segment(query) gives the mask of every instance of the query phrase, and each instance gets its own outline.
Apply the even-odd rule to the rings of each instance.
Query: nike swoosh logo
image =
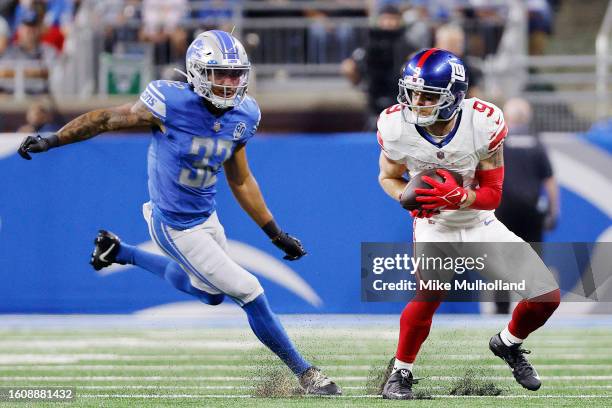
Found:
[[[539,373],[534,369],[536,368],[533,368],[534,374],[534,378],[538,379],[539,380],[540,380]]]
[[[114,248],[115,246],[114,242],[109,248],[108,250],[103,253],[99,256],[99,259],[104,262],[111,262],[106,259],[106,258]]]
[[[486,220],[484,221],[484,225],[487,226],[493,222],[495,220],[493,219],[489,220]]]
[[[459,191],[455,191],[453,192],[446,197],[451,198],[461,195],[461,193]]]

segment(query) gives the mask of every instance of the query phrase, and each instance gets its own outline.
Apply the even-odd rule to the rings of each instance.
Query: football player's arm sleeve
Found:
[[[224,168],[228,184],[232,192],[242,209],[256,222],[258,226],[262,227],[273,219],[271,212],[267,207],[260,189],[256,180],[252,174],[249,167],[246,152],[246,147],[242,145],[235,150],[233,154],[224,164]]]
[[[462,207],[466,207],[483,210],[492,210],[497,208],[501,202],[503,181],[504,177],[503,152],[503,147],[500,146],[490,157],[479,162],[475,173],[475,177],[478,182],[479,187],[473,190],[468,190],[468,197]]]
[[[88,112],[74,119],[60,129],[57,133],[59,145],[64,145],[89,139],[103,132],[114,131],[133,128],[150,126],[158,123],[157,119],[139,101],[134,104],[130,103],[115,107],[96,110]]]

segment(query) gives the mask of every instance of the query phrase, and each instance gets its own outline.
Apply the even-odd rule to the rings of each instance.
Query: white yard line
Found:
[[[185,386],[178,385],[174,386],[158,385],[118,385],[102,386],[80,385],[74,387],[78,390],[101,390],[124,389],[139,389],[162,390],[250,390],[255,389],[255,386],[241,386],[219,385],[207,385]],[[557,386],[551,385],[547,385],[544,387],[548,390],[582,389],[612,389],[612,385],[563,385]],[[364,390],[366,386],[342,386],[342,390]],[[427,386],[428,389],[444,389],[447,387],[441,386]],[[36,385],[31,385],[32,387],[36,387]]]
[[[144,336],[137,332],[134,336],[125,335],[121,337],[89,336],[60,337],[56,338],[41,336],[29,336],[22,338],[0,338],[0,346],[4,347],[29,345],[37,346],[73,344],[98,347],[125,346],[137,345],[138,343],[160,345],[167,344],[204,345],[211,344],[216,345],[222,343],[233,345],[239,345],[251,343],[260,344],[254,336],[236,336],[229,333],[223,336],[208,336],[204,333],[199,337],[183,337],[178,333],[174,333],[172,337]],[[358,348],[367,348],[368,345],[377,344],[383,341],[393,342],[397,340],[397,333],[387,337],[382,334],[376,337],[364,336],[365,331],[357,331],[346,336],[342,336],[337,333],[333,336],[319,336],[315,333],[311,333],[306,337],[292,336],[295,340],[305,342],[315,342],[320,339],[331,339],[338,343],[346,343]],[[597,336],[591,337],[586,333],[584,337],[552,338],[539,338],[529,339],[528,344],[533,345],[543,345],[554,347],[559,345],[588,346],[595,344],[602,347],[611,345],[612,341],[603,336]],[[431,341],[438,345],[474,345],[488,340],[490,336],[484,336],[471,338],[447,339],[432,338]],[[365,347],[354,343],[357,338]],[[243,337],[236,341],[236,337]]]
[[[233,361],[240,360],[277,361],[276,357],[270,353],[249,356],[216,354],[204,355],[200,354],[184,355],[162,354],[141,354],[93,353],[55,354],[10,353],[12,354],[0,354],[0,368],[5,365],[33,363],[37,364],[48,363],[69,364],[84,361],[153,361],[158,362],[166,360],[171,361]],[[531,359],[535,362],[548,359],[565,360],[596,360],[600,362],[602,358],[612,359],[612,350],[604,353],[575,354],[577,353],[559,355],[555,354],[536,354]],[[481,354],[431,354],[425,352],[420,356],[424,361],[435,360],[474,361],[487,360],[493,357],[489,352]],[[362,354],[334,354],[325,356],[324,360],[353,361],[357,360],[362,361],[388,360],[392,353]]]
[[[225,326],[187,328],[176,325],[166,327],[153,324],[149,326],[134,326],[114,328],[96,327],[91,316],[86,316],[86,324],[67,327],[55,326],[20,328],[16,326],[10,329],[5,326],[0,330],[0,335],[27,338],[41,336],[103,336],[112,338],[117,335],[121,336],[137,334],[148,337],[183,337],[187,339],[202,338],[223,338],[226,333],[243,337],[254,337],[250,331],[245,317],[243,326]],[[288,332],[295,336],[310,337],[314,335],[318,337],[344,337],[357,334],[366,339],[378,339],[382,336],[396,336],[399,329],[399,313],[386,326],[374,323],[366,325],[358,324],[354,321],[348,321],[354,326],[350,328],[334,325],[327,325],[323,322],[301,322],[299,326],[287,325]],[[569,338],[573,338],[578,331],[590,337],[606,337],[612,326],[612,317],[608,317],[607,322],[595,322],[590,326],[567,328],[556,327],[552,330],[539,332],[534,336],[534,340]],[[492,335],[508,323],[510,316],[500,319],[496,325],[487,327],[484,323],[485,317],[481,315],[479,319],[475,319],[472,324],[451,328],[441,325],[434,319],[433,325],[439,333],[457,332],[463,330],[470,330],[467,334],[458,334],[463,339],[484,335]],[[31,322],[35,321],[36,315],[28,315],[24,317]],[[446,316],[451,319],[461,318],[452,314]],[[365,332],[363,328],[370,328],[375,330]],[[120,318],[120,316],[111,316],[110,319]],[[547,324],[546,327],[553,329],[553,325]],[[7,315],[3,315],[3,320],[7,320]],[[588,319],[588,315],[580,319]],[[318,316],[324,319],[324,314]],[[476,326],[476,330],[471,330]]]
[[[216,376],[110,376],[1,376],[0,383],[10,381],[42,381],[46,382],[51,381],[99,381],[103,382],[112,381],[124,381],[128,382],[147,381],[229,381],[252,381],[260,379],[260,377]],[[541,376],[543,381],[587,381],[612,380],[612,375],[588,375],[583,376]],[[366,376],[338,376],[333,379],[337,381],[366,381],[370,378]],[[478,376],[473,378],[501,381],[514,381],[514,379],[510,374],[507,376]],[[429,376],[426,380],[437,381],[452,381],[464,377],[454,376]]]
[[[109,339],[56,339],[16,340],[0,340],[0,349],[6,350],[10,348],[19,350],[28,348],[55,349],[63,348],[72,350],[79,349],[126,347],[132,347],[141,350],[151,348],[155,348],[166,349],[170,348],[207,349],[242,350],[263,347],[263,345],[257,341],[247,340],[243,341],[233,340],[209,340],[203,339],[199,340],[169,339],[165,339],[153,340],[144,338],[132,337],[121,337]]]
[[[173,399],[184,398],[192,399],[196,398],[201,399],[207,398],[226,399],[253,398],[257,398],[246,394],[222,395],[204,394],[162,394],[158,395],[144,394],[80,394],[75,398],[120,398],[143,399]],[[465,399],[480,399],[487,398],[500,399],[498,398],[509,399],[566,399],[607,398],[612,399],[612,395],[603,395],[599,394],[587,395],[517,395],[485,396],[467,396],[437,395],[435,394],[430,396],[434,398]],[[378,395],[344,395],[336,398],[348,399],[355,398],[382,398]]]
[[[204,371],[235,371],[256,370],[263,367],[260,365],[236,365],[190,364],[174,365],[168,364],[164,365],[128,364],[123,365],[107,364],[85,365],[45,364],[34,364],[30,365],[0,365],[0,371],[65,371],[69,370],[78,371],[114,370],[133,371],[148,370],[181,371],[193,370]],[[570,370],[595,370],[610,369],[610,364],[555,364],[537,363],[537,368],[542,370],[546,369],[553,370],[559,369]],[[318,366],[324,370],[341,371],[369,371],[376,367],[372,365],[333,365],[321,364]],[[500,362],[499,365],[470,365],[469,368],[480,370],[509,370],[507,366]],[[422,367],[428,369],[460,369],[464,366],[451,366],[448,364],[423,364]]]

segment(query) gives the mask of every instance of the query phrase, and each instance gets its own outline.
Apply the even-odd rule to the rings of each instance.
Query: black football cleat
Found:
[[[100,230],[94,241],[95,248],[94,249],[91,256],[90,263],[96,271],[98,271],[105,267],[107,267],[114,263],[126,264],[125,263],[116,261],[116,256],[119,250],[121,243],[120,239],[114,234],[105,230]]]
[[[506,346],[498,333],[491,338],[489,343],[489,347],[492,352],[503,360],[509,365],[516,380],[521,386],[529,390],[534,391],[538,390],[541,386],[541,382],[538,374],[534,367],[530,364],[524,355],[532,352],[521,348],[521,344],[517,344],[512,346]]]
[[[342,390],[316,367],[309,367],[299,378],[299,382],[306,394],[324,396],[338,396],[342,394]]]
[[[399,369],[391,374],[385,384],[382,393],[383,399],[406,400],[414,399],[412,388],[412,385],[418,383],[418,380],[414,379],[412,372],[406,369]]]

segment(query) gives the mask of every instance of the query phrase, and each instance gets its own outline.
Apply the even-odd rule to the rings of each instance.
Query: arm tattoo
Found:
[[[95,110],[81,115],[70,122],[57,132],[59,139],[60,145],[72,143],[86,140],[104,132],[126,129],[131,128],[148,126],[157,124],[156,118],[143,106],[141,102],[138,102],[134,105],[124,105],[113,108]]]
[[[503,153],[503,146],[499,147],[490,157],[479,162],[477,168],[479,170],[483,170],[492,169],[504,166]]]

